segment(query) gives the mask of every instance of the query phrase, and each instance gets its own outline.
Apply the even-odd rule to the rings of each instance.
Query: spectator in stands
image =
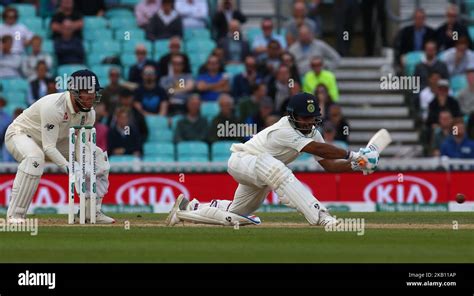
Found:
[[[129,112],[125,108],[121,108],[116,110],[115,115],[116,121],[114,126],[110,127],[108,134],[108,155],[132,155],[140,157],[142,153],[142,140],[140,134],[134,125],[132,125],[129,116]]]
[[[474,158],[474,140],[468,138],[464,122],[461,118],[455,121],[453,128],[453,133],[445,140],[441,146],[441,155],[450,157],[451,158],[455,158],[470,159]]]
[[[55,83],[54,79],[50,78],[48,74],[48,68],[47,64],[43,61],[38,61],[36,68],[36,72],[35,79],[30,82],[29,87],[28,96],[27,101],[28,99],[28,105],[31,105],[39,99],[48,94],[49,94],[48,89],[48,83]]]
[[[466,72],[466,79],[468,83],[468,86],[459,93],[458,96],[457,100],[459,103],[461,110],[462,113],[468,115],[473,116],[474,114],[474,68],[469,68]]]
[[[157,13],[161,6],[161,0],[143,0],[135,6],[135,15],[137,23],[138,26],[144,29],[146,28],[151,18]]]
[[[54,40],[54,47],[58,65],[71,64],[84,64],[85,60],[85,51],[83,45],[82,40],[74,34],[74,25],[70,20],[65,20],[62,25],[61,36]]]
[[[331,71],[324,69],[324,63],[322,58],[318,56],[311,58],[310,65],[312,70],[306,73],[303,79],[303,91],[309,93],[314,93],[317,85],[321,84],[325,85],[328,91],[330,98],[335,102],[339,102],[339,93],[337,84],[335,76]]]
[[[291,79],[289,66],[282,64],[277,69],[275,77],[272,77],[268,83],[268,95],[272,98],[275,105],[275,112],[281,115],[285,114],[287,105],[289,99],[293,94],[292,90],[296,89],[301,90],[298,82]]]
[[[259,132],[265,128],[266,124],[265,123],[268,117],[274,115],[274,104],[271,98],[264,96],[258,104],[258,109],[256,113],[250,115],[245,121],[245,123],[251,125],[255,124],[257,128],[257,132]],[[244,138],[246,139],[250,139],[252,135],[247,135],[249,136]]]
[[[444,109],[439,112],[439,120],[438,118],[439,125],[433,129],[433,134],[431,137],[432,140],[431,145],[431,156],[440,156],[440,151],[441,147],[444,142],[453,132],[453,117],[449,110]]]
[[[282,64],[288,66],[290,70],[290,77],[295,81],[301,84],[301,77],[296,64],[294,56],[291,53],[287,52],[283,52],[280,58]]]
[[[222,48],[224,49],[225,61],[227,64],[232,63],[243,63],[245,57],[250,54],[250,50],[249,45],[247,41],[243,36],[240,30],[240,24],[238,20],[231,20],[229,23],[229,31],[227,35],[219,40],[218,47]]]
[[[436,35],[434,29],[433,29],[425,24],[426,16],[425,11],[421,8],[416,9],[414,14],[413,25],[410,25],[400,30],[396,36],[395,46],[397,61],[399,64],[404,65],[404,63],[402,60],[405,54],[412,51],[422,51],[425,43],[429,40],[434,40]],[[371,42],[375,42],[372,39]]]
[[[258,56],[267,53],[267,47],[270,41],[275,40],[277,41],[282,49],[286,49],[287,46],[286,41],[281,35],[276,34],[273,32],[274,28],[273,22],[271,18],[264,18],[261,23],[262,34],[255,36],[255,37],[252,43],[252,52]]]
[[[112,110],[118,103],[119,99],[119,95],[125,87],[120,83],[121,72],[120,68],[114,66],[109,69],[108,75],[109,79],[109,84],[104,88],[102,92],[102,96],[101,100],[105,105],[106,110]]]
[[[142,84],[136,89],[135,94],[135,101],[134,105],[144,116],[149,115],[158,114],[162,116],[166,116],[168,112],[169,100],[167,93],[159,84],[157,80],[157,75],[154,66],[150,65],[146,65],[143,70],[142,76],[143,80]]]
[[[95,16],[100,17],[104,16],[106,8],[104,0],[97,0],[93,1],[87,0],[74,0],[74,9],[84,16]]]
[[[2,48],[1,46],[0,61],[0,78],[21,78],[20,72],[21,68],[21,62],[22,60],[20,55],[12,52],[13,38],[9,35],[5,35],[1,38],[1,42]]]
[[[443,79],[449,79],[449,74],[448,69],[445,63],[437,59],[437,45],[435,41],[430,40],[425,43],[424,50],[424,55],[420,63],[416,65],[414,75],[420,77],[420,90],[426,87],[428,83],[428,79],[429,73],[435,71],[439,73]]]
[[[146,27],[146,33],[147,39],[152,41],[164,39],[168,39],[175,36],[183,37],[183,24],[182,19],[174,8],[174,0],[162,0],[161,8],[152,17]]]
[[[292,53],[295,58],[299,72],[302,75],[306,74],[310,69],[310,62],[311,58],[315,56],[319,56],[324,59],[325,63],[329,69],[333,69],[337,67],[341,59],[338,53],[324,41],[316,39],[314,39],[312,34],[310,30],[307,26],[303,25],[300,28],[298,41],[293,44],[289,49],[289,52]]]
[[[442,79],[438,81],[438,90],[436,96],[430,104],[429,107],[427,123],[428,128],[432,128],[439,124],[438,120],[439,118],[439,114],[442,109],[446,109],[450,111],[453,117],[457,118],[462,116],[462,114],[458,103],[453,97],[448,95],[449,89],[449,81]]]
[[[468,43],[468,47],[471,49],[472,45],[467,28],[467,27],[458,21],[458,17],[459,11],[457,6],[452,4],[447,7],[446,14],[446,22],[439,27],[436,31],[436,39],[438,42],[440,52],[455,46],[455,41],[459,39],[464,35],[467,39]]]
[[[251,96],[240,100],[239,105],[239,115],[241,121],[245,121],[251,116],[258,112],[260,102],[267,96],[267,88],[263,81],[252,86],[252,92]]]
[[[373,56],[375,51],[374,51],[377,39],[377,33],[380,32],[381,38],[382,47],[387,47],[387,21],[386,12],[385,1],[369,0],[362,0],[360,9],[362,14],[363,30],[365,49],[365,56]],[[374,21],[374,11],[377,15]]]
[[[224,49],[223,49],[219,47],[215,47],[209,55],[208,57],[213,56],[217,57],[219,61],[219,68],[218,72],[225,72],[225,67],[224,60],[225,58]],[[203,74],[207,72],[207,59],[206,62],[201,65],[198,71],[198,74]]]
[[[170,38],[169,45],[169,53],[165,54],[159,61],[158,66],[160,70],[160,76],[166,76],[170,74],[173,75],[172,71],[173,67],[171,61],[173,56],[177,55],[181,56],[184,62],[182,72],[187,73],[191,73],[191,68],[188,56],[181,51],[181,38],[177,36]]]
[[[219,59],[215,56],[209,56],[207,63],[207,72],[203,74],[198,75],[196,82],[196,88],[200,93],[203,101],[216,101],[221,92],[229,92],[230,90],[229,79],[227,75],[219,71]]]
[[[324,122],[324,123],[322,128],[323,132],[322,134],[325,142],[326,143],[333,145],[345,150],[348,150],[348,143],[343,141],[337,140],[336,139],[336,127],[329,121]]]
[[[185,61],[182,55],[179,54],[172,56],[171,61],[172,68],[168,76],[161,77],[160,82],[160,86],[168,92],[170,98],[169,103],[169,114],[172,115],[177,114],[181,114],[185,112],[185,105],[187,97],[189,96],[194,89],[195,85],[194,79],[191,73],[184,73]]]
[[[267,46],[267,52],[262,54],[258,57],[257,62],[259,65],[259,70],[265,77],[266,82],[274,76],[276,71],[281,63],[281,56],[282,50],[279,42],[275,40],[271,40]]]
[[[78,12],[74,10],[74,0],[61,0],[58,10],[53,16],[51,20],[50,28],[53,33],[52,37],[54,39],[58,38],[63,35],[63,31],[68,30],[66,31],[72,30],[73,36],[82,39],[83,20],[82,15]]]
[[[12,121],[12,116],[5,111],[4,108],[6,106],[7,102],[4,98],[0,96],[0,147],[2,147],[4,142],[4,138],[6,130]]]
[[[109,112],[106,109],[106,105],[102,102],[98,103],[94,108],[96,115],[96,119],[94,125],[96,129],[96,145],[102,149],[103,151],[107,151],[108,149],[108,137],[109,127],[105,124],[103,123],[108,115]]]
[[[455,43],[455,47],[448,49],[444,52],[442,56],[442,60],[446,63],[450,76],[452,76],[460,74],[464,74],[468,68],[474,68],[474,52],[469,49],[469,39],[465,36],[461,36]]]
[[[346,120],[343,116],[342,113],[341,106],[337,104],[332,104],[329,108],[329,116],[328,120],[335,126],[336,130],[336,135],[335,140],[342,141],[348,143],[348,139],[350,128]]]
[[[432,102],[436,95],[438,90],[438,83],[441,78],[441,74],[440,73],[436,71],[432,71],[429,75],[428,80],[428,85],[420,92],[419,101],[419,106],[421,117],[423,121],[426,121],[428,116],[428,111],[430,103]]]
[[[351,43],[354,38],[350,38],[350,36],[354,36],[355,30],[355,23],[357,19],[358,10],[359,2],[361,1],[355,0],[334,0],[333,9],[333,17],[336,36],[335,34],[336,49],[340,55],[345,56],[350,54]]]
[[[316,86],[314,94],[318,99],[319,101],[319,105],[323,119],[325,119],[329,118],[329,111],[332,104],[334,103],[329,93],[327,87],[323,84],[321,83]]]
[[[201,100],[198,94],[192,94],[188,99],[186,104],[187,110],[185,117],[178,121],[174,136],[174,141],[177,143],[183,141],[207,141],[208,134],[209,130],[207,119],[201,116],[200,110],[201,106]]]
[[[158,73],[158,67],[155,63],[155,62],[147,58],[147,50],[144,44],[137,44],[135,48],[135,54],[137,62],[137,63],[130,68],[129,73],[128,81],[139,84],[143,83],[142,82],[142,73],[145,66],[150,65],[154,67],[155,67],[155,72]]]
[[[311,36],[321,36],[321,28],[317,27],[316,23],[314,21],[307,17],[307,12],[305,4],[301,2],[295,2],[293,6],[293,17],[286,23],[285,27],[286,35],[286,39],[288,46],[292,45],[300,39],[301,29],[303,26],[306,27],[311,34]]]
[[[52,69],[53,63],[52,56],[48,53],[44,52],[42,49],[42,37],[35,35],[31,40],[31,54],[24,56],[22,60],[22,72],[24,76],[31,80],[35,78],[36,72],[36,66],[39,61],[45,61],[48,70]]]
[[[242,24],[246,22],[246,17],[238,9],[234,8],[233,0],[222,0],[221,4],[218,9],[212,20],[213,26],[217,31],[217,40],[219,40],[227,35],[228,31],[229,31],[228,26],[231,20],[238,20]]]
[[[5,162],[15,162],[15,160],[13,157],[6,148],[6,147],[7,146],[3,145],[1,153],[2,153],[2,161]],[[5,128],[5,129],[2,134],[1,128],[0,131],[0,136],[2,139],[3,142],[5,131],[6,133],[6,129],[10,123],[18,117],[23,111],[24,110],[20,108],[16,108],[13,113],[13,115],[10,121]],[[0,114],[1,112],[2,105],[1,101],[1,97],[0,99]],[[1,123],[1,118],[0,121]],[[0,146],[1,148],[1,144]]]
[[[30,45],[33,34],[26,26],[18,22],[18,12],[14,7],[6,7],[2,14],[2,19],[3,21],[0,25],[0,37],[4,36],[9,35],[13,37],[12,53],[19,54],[23,54],[26,47]]]
[[[185,29],[205,28],[207,24],[207,20],[209,15],[209,10],[207,0],[176,0],[176,9],[179,14],[183,20],[183,25]]]
[[[249,55],[245,59],[245,71],[234,76],[232,86],[232,93],[234,97],[237,101],[241,98],[246,96],[250,96],[251,92],[251,86],[253,85],[262,79],[262,76],[258,73],[257,68],[257,62],[254,56]]]
[[[209,142],[222,141],[241,141],[242,139],[238,137],[227,135],[228,134],[222,135],[218,134],[219,128],[221,126],[225,126],[227,121],[227,124],[234,124],[236,125],[240,123],[238,119],[234,113],[234,99],[229,95],[224,93],[219,96],[218,100],[219,108],[219,113],[213,119],[210,126],[209,137]]]
[[[119,94],[118,104],[112,107],[114,108],[108,112],[114,115],[109,117],[107,125],[109,126],[113,126],[116,124],[115,109],[116,108],[126,110],[128,113],[130,124],[135,126],[140,133],[140,137],[143,142],[144,143],[148,137],[148,129],[146,121],[144,115],[135,107],[134,100],[134,95],[132,91],[124,87]]]

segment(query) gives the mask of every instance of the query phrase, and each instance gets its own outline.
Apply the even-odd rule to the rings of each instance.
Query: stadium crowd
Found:
[[[222,125],[245,123],[259,131],[279,120],[284,115],[289,96],[302,91],[315,94],[319,99],[324,121],[321,130],[326,141],[348,148],[348,124],[341,111],[337,79],[334,72],[346,50],[333,48],[322,39],[322,23],[317,11],[318,1],[294,1],[290,18],[279,31],[271,18],[262,18],[260,28],[241,29],[247,18],[231,0],[212,1],[204,0],[134,0],[104,1],[62,0],[57,1],[25,1],[31,4],[8,3],[14,1],[1,1],[2,23],[0,27],[1,48],[0,61],[0,145],[7,126],[25,108],[44,96],[62,90],[57,79],[76,70],[88,67],[97,74],[104,89],[101,103],[96,106],[98,145],[114,156],[130,156],[159,161],[190,160],[197,161],[222,160],[214,151],[215,143],[245,141],[250,135],[230,135],[218,133]],[[397,63],[405,74],[419,76],[423,90],[411,99],[418,118],[424,122],[424,143],[429,155],[443,155],[474,158],[474,51],[467,27],[458,20],[458,9],[450,5],[446,12],[447,22],[435,30],[427,26],[423,9],[415,10],[414,24],[400,30],[394,43]],[[201,150],[202,144],[211,145],[212,157],[205,153],[203,157],[180,157],[180,143],[195,143],[187,148]],[[3,161],[13,160],[3,147]],[[452,32],[460,34],[453,42]],[[123,5],[111,6],[109,2],[118,2]],[[163,151],[160,155],[152,154],[158,150]]]

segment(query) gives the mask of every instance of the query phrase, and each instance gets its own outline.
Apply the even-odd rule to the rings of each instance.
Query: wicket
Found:
[[[90,128],[90,139],[89,143],[90,153],[91,153],[89,162],[90,166],[90,208],[90,224],[96,224],[96,199],[97,195],[96,180],[97,169],[96,146],[96,129],[91,126],[74,126],[69,129],[69,181],[68,185],[69,189],[69,197],[68,220],[68,224],[74,224],[74,219],[75,205],[74,201],[75,193],[75,158],[76,140],[79,139],[79,155],[78,164],[80,165],[81,169],[79,184],[79,191],[80,211],[79,216],[80,224],[85,224],[86,220],[86,203],[85,196],[87,188],[86,187],[86,146],[87,138],[86,130]],[[75,136],[78,129],[79,135]]]

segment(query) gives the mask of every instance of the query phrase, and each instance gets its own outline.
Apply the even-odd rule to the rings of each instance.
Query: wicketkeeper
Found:
[[[87,69],[73,72],[67,84],[67,91],[48,95],[41,98],[28,108],[11,123],[6,132],[5,137],[6,148],[19,164],[13,185],[7,215],[8,223],[23,223],[43,173],[46,158],[58,166],[67,174],[68,168],[69,140],[68,136],[70,126],[93,126],[95,121],[95,112],[93,108],[100,100],[100,92],[101,88],[97,76],[92,72]],[[102,197],[106,194],[108,187],[108,176],[109,166],[106,153],[97,148],[98,167],[97,184],[98,191],[97,202],[97,223],[113,223],[115,220],[103,214],[101,210]],[[91,215],[86,210],[86,220]],[[80,149],[76,149],[77,154]],[[90,203],[90,198],[86,203]]]
[[[259,224],[260,220],[256,216],[251,216],[261,205],[270,191],[274,189],[283,204],[297,209],[306,219],[310,225],[328,225],[337,224],[337,220],[329,214],[327,210],[295,176],[286,165],[295,160],[302,152],[311,153],[326,171],[337,173],[341,172],[360,171],[370,174],[376,169],[379,155],[377,151],[362,147],[359,152],[347,151],[326,143],[317,129],[322,120],[318,100],[315,96],[305,93],[300,93],[290,98],[287,110],[289,115],[282,118],[276,123],[253,136],[250,140],[243,144],[233,144],[231,148],[232,153],[228,162],[228,171],[239,184],[235,192],[233,201],[225,200],[214,200],[210,203],[203,204],[196,200],[188,201],[182,194],[176,201],[166,220],[167,225],[172,226],[182,221],[220,225],[251,224]],[[364,167],[360,167],[359,163],[364,163]]]

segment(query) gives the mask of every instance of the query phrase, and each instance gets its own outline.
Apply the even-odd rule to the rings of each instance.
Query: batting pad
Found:
[[[32,201],[34,195],[38,187],[40,180],[40,176],[36,176],[28,174],[19,169],[18,169],[13,185],[11,194],[11,198],[8,209],[7,213],[7,217],[21,218],[25,218],[28,209]]]
[[[218,208],[214,207],[205,207],[194,211],[178,211],[176,215],[179,219],[190,222],[207,224],[229,226],[233,226],[237,224],[242,225],[248,225],[250,224],[259,225],[261,222],[259,218],[254,216],[241,216],[230,212],[224,211]]]
[[[266,184],[276,191],[280,198],[288,204],[295,207],[298,211],[304,215],[308,222],[312,225],[318,224],[319,220],[319,211],[324,208],[316,198],[311,193],[294,175],[288,167],[287,167],[280,161],[268,154],[262,154],[257,157],[256,165],[255,165],[257,176]]]

